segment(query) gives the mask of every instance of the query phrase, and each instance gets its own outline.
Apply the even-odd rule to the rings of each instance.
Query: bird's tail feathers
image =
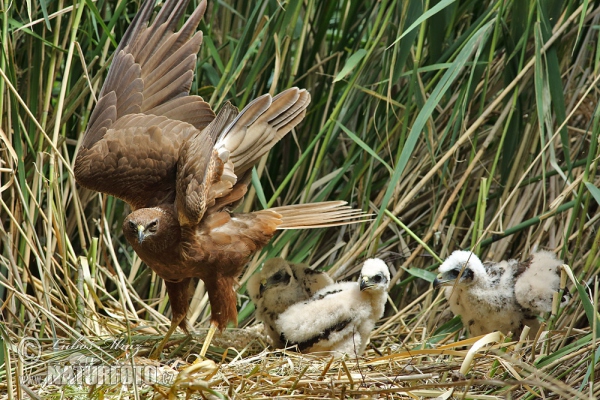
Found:
[[[276,227],[280,230],[285,229],[299,229],[318,228],[336,226],[358,223],[368,221],[364,217],[368,217],[372,214],[366,214],[361,210],[352,208],[344,201],[330,201],[325,202],[293,205],[272,208],[268,209],[281,215],[281,224]]]

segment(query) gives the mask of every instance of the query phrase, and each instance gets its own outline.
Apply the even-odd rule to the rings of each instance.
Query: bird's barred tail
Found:
[[[350,208],[345,201],[329,201],[326,202],[302,204],[278,207],[268,209],[281,215],[281,224],[277,226],[277,229],[296,229],[317,228],[344,225],[363,222],[367,221],[364,217],[368,217],[372,214],[365,214],[362,210]]]

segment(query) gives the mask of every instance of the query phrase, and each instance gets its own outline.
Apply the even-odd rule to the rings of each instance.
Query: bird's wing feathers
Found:
[[[202,131],[214,118],[214,114],[210,107],[201,97],[188,95],[192,82],[197,56],[203,37],[202,32],[196,29],[206,9],[206,0],[202,1],[178,32],[176,32],[177,25],[184,12],[189,0],[183,1],[170,0],[165,3],[151,25],[146,27],[150,14],[145,8],[149,5],[150,11],[155,0],[148,0],[143,6],[144,16],[137,28],[133,30],[132,38],[128,41],[122,50],[129,51],[141,66],[141,77],[144,83],[143,100],[140,106],[144,114],[164,115],[173,119],[187,122]]]
[[[196,59],[202,40],[202,31],[195,32],[206,8],[206,1],[202,1],[177,33],[177,25],[182,16],[189,1],[170,0],[165,3],[152,23],[148,25],[155,0],[146,0],[115,52],[117,56],[121,54],[130,54],[141,68],[139,77],[143,80],[143,101],[140,105],[141,112],[148,114],[156,114],[153,109],[183,96],[190,97],[189,101],[194,104],[199,98],[195,96],[187,96],[192,82]],[[127,82],[120,76],[116,76],[112,81],[112,68],[106,81],[114,84],[105,84],[102,91],[106,93]],[[201,129],[207,125],[214,116],[208,104],[204,103],[203,113],[208,119],[204,125],[196,127]]]
[[[330,350],[334,349],[340,338],[339,337],[345,338],[346,334],[338,334],[345,330],[354,320],[350,317],[344,319],[343,318],[333,319],[331,324],[324,328],[324,329],[312,332],[311,336],[302,341],[296,342],[290,339],[286,336],[286,332],[281,332],[279,340],[289,346],[297,345],[299,351],[303,352],[307,350],[311,350],[316,346],[316,350]],[[353,330],[348,332],[353,334]]]
[[[176,206],[180,225],[185,226],[196,225],[203,216],[207,207],[208,197],[208,192],[215,175],[219,176],[223,169],[223,163],[213,154],[213,150],[210,144],[210,137],[199,131],[192,139],[187,141],[181,148],[177,171],[176,196]],[[231,186],[222,188],[227,191],[231,189]]]
[[[287,90],[272,98],[267,94],[259,97],[248,104],[231,124],[220,135],[216,145],[220,153],[227,152],[230,160],[233,164],[235,173],[239,178],[248,170],[284,136],[302,120],[306,112],[306,108],[310,102],[310,96],[308,92],[294,87]]]
[[[203,129],[214,118],[214,114],[207,103],[197,96],[188,96],[191,85],[197,54],[202,41],[202,31],[194,33],[206,7],[206,1],[202,2],[179,31],[175,32],[177,25],[189,1],[179,2],[172,0],[166,2],[152,24],[148,26],[155,0],[146,0],[122,39],[117,49],[110,69],[99,96],[99,100],[93,111],[81,146],[88,148],[102,138],[108,129],[117,119],[129,114],[141,113],[167,116],[174,119],[187,122],[199,129]]]
[[[204,146],[208,143],[206,138],[200,142],[193,139],[182,152],[184,159],[180,162],[181,180],[178,176],[178,209],[181,224],[197,224],[207,210],[214,212],[235,204],[242,199],[246,192],[250,177],[249,172],[250,168],[302,119],[310,99],[308,92],[293,87],[272,98],[267,94],[256,99],[240,112],[231,103],[226,103],[217,117],[202,133],[216,141],[209,163],[208,150]]]
[[[318,291],[334,283],[333,279],[324,271],[317,271],[310,268],[304,264],[298,264],[290,263],[290,267],[306,294],[310,297]]]
[[[93,111],[76,160],[75,173],[78,182],[87,188],[115,195],[125,200],[135,208],[153,206],[157,199],[173,201],[175,190],[175,169],[181,145],[197,130],[203,130],[214,118],[214,114],[207,103],[197,96],[189,96],[196,56],[202,41],[202,32],[195,32],[206,7],[206,1],[202,1],[178,32],[177,25],[189,1],[167,0],[152,23],[148,25],[154,6],[154,0],[146,0],[123,37],[117,49],[107,77],[99,96],[99,100]],[[212,143],[207,143],[210,150]]]
[[[91,149],[80,148],[75,165],[75,175],[79,183],[86,187],[118,197],[126,201],[135,209],[155,206],[164,202],[173,202],[175,198],[175,176],[179,150],[185,140],[198,131],[194,127],[184,122],[171,120],[165,117],[149,116],[142,114],[131,114],[119,119]]]
[[[101,92],[100,97],[90,117],[87,128],[82,141],[82,148],[90,148],[97,142],[103,138],[107,131],[118,118],[118,110],[122,114],[125,109],[134,114],[140,112],[141,107],[143,84],[140,78],[136,78],[121,86],[117,86],[105,94]],[[122,75],[122,76],[139,75],[140,66],[135,64],[131,55],[121,54],[121,57],[117,56],[115,58],[105,85],[114,86],[112,81],[117,79],[112,76]],[[114,69],[114,75],[111,75]]]
[[[147,114],[160,115],[167,117],[174,120],[184,121],[194,126],[199,130],[201,130],[208,126],[210,122],[214,119],[214,114],[207,103],[203,101],[201,97],[197,96],[185,96],[176,98],[166,103],[157,106],[150,110],[146,111]]]
[[[207,209],[214,206],[216,200],[228,196],[236,183],[236,178],[233,174],[233,165],[223,155],[219,155],[217,149],[213,148],[214,138],[237,116],[237,109],[228,103],[221,110],[218,115],[203,131],[199,131],[191,138],[184,143],[180,151],[177,169],[177,179],[176,202],[179,222],[182,226],[197,225],[204,215]]]

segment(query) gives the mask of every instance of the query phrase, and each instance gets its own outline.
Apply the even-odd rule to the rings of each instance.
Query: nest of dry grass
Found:
[[[203,340],[203,335],[186,336],[176,335],[171,343],[168,361],[148,360],[147,355],[160,338],[137,335],[131,336],[131,341],[109,337],[102,340],[43,344],[43,357],[34,364],[25,359],[15,361],[22,372],[15,377],[20,394],[35,393],[42,398],[61,389],[73,396],[114,396],[124,392],[132,394],[134,385],[142,398],[236,398],[257,399],[270,397],[307,399],[370,398],[458,398],[481,399],[526,398],[556,398],[589,399],[598,396],[597,387],[591,384],[600,378],[600,372],[590,370],[589,355],[597,352],[598,346],[592,339],[589,329],[555,329],[541,333],[535,340],[512,340],[497,332],[479,337],[463,339],[455,332],[437,337],[434,344],[426,326],[409,326],[404,319],[418,316],[428,310],[422,310],[412,316],[402,313],[386,319],[373,336],[369,347],[363,356],[337,358],[324,354],[299,354],[292,349],[274,350],[267,347],[259,327],[228,330],[216,337],[207,360],[197,356]],[[87,365],[138,366],[138,375],[134,384],[123,386],[123,375],[114,376],[114,385],[91,385],[72,377],[73,383],[54,385],[48,378],[48,365],[71,366],[71,359]],[[149,366],[160,379],[152,380],[156,375],[143,375]]]

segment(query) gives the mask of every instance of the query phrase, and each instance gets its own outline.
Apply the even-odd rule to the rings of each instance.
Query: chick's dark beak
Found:
[[[143,241],[145,237],[145,230],[144,226],[140,225],[137,226],[138,232],[138,242],[141,244]]]
[[[259,289],[259,293],[262,297],[264,290],[265,292],[266,286],[266,281],[267,280],[263,279],[260,284]]]
[[[373,283],[369,281],[369,277],[362,277],[361,275],[359,285],[360,291],[362,291],[372,286],[373,284]]]
[[[443,274],[438,274],[433,283],[434,288],[438,288],[445,285],[452,280],[450,279],[445,278]]]

